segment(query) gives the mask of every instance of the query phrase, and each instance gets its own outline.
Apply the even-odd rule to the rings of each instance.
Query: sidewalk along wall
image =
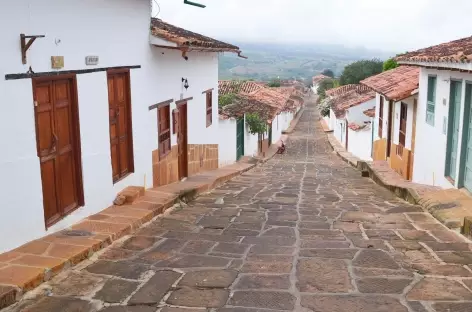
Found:
[[[183,59],[181,51],[155,47],[151,47],[152,55],[153,80],[155,84],[152,91],[160,98],[155,102],[159,102],[171,99],[175,100],[169,106],[169,114],[172,119],[172,111],[177,108],[177,101],[188,98],[187,105],[188,166],[188,176],[204,171],[218,168],[218,144],[219,140],[218,129],[218,54],[206,52],[191,52],[187,53],[188,60]],[[171,140],[172,152],[163,158],[159,158],[158,143],[158,112],[152,109],[149,113],[149,119],[152,126],[153,140],[153,166],[154,186],[166,185],[178,181],[177,148],[177,133],[171,132]],[[211,89],[212,107],[212,123],[207,127],[206,111],[207,105],[207,94],[202,92]],[[185,88],[181,78],[187,79],[189,87]]]
[[[455,80],[460,81],[461,85],[460,115],[459,124],[463,125],[465,90],[465,81],[472,81],[472,75],[456,71],[440,70],[421,68],[416,127],[415,159],[420,160],[415,162],[413,173],[413,181],[419,183],[438,186],[445,188],[450,188],[455,186],[450,180],[445,177],[446,168],[447,132],[448,122],[451,116],[449,117],[451,80]],[[436,77],[436,88],[433,122],[426,122],[428,79],[429,76]],[[459,126],[458,138],[462,138],[463,134],[463,127]],[[462,140],[458,139],[457,151],[461,151]],[[459,172],[459,162],[457,162],[456,170],[456,177]]]
[[[0,134],[0,141],[3,147],[0,157],[0,181],[2,204],[0,218],[0,252],[14,248],[26,242],[65,228],[90,215],[110,205],[118,192],[129,185],[150,186],[152,182],[151,152],[147,119],[147,107],[153,98],[147,73],[149,54],[148,32],[151,9],[149,0],[123,0],[98,2],[93,0],[74,1],[48,0],[41,1],[25,0],[4,4],[0,13],[0,31],[2,39],[0,78],[0,103],[11,103],[0,107],[0,123],[4,130]],[[33,95],[33,82],[31,78],[17,79],[6,79],[5,75],[26,73],[30,69],[36,73],[84,70],[96,70],[96,72],[76,74],[76,80],[70,80],[73,93],[70,103],[77,102],[78,114],[67,120],[78,126],[74,142],[80,141],[73,150],[77,153],[75,165],[83,186],[73,191],[83,191],[83,202],[57,214],[54,224],[46,226],[41,169],[37,146],[36,116]],[[107,74],[105,67],[134,66],[130,71],[130,86],[132,138],[133,172],[116,183],[113,182],[111,160]],[[27,35],[45,35],[44,39],[38,37],[27,53],[26,65],[21,62],[20,33]],[[63,68],[52,69],[51,56],[64,56]],[[85,57],[93,54],[99,57],[98,65],[85,65]],[[64,137],[58,137],[59,144],[64,143]],[[58,99],[66,93],[55,93]],[[60,85],[56,90],[63,90]]]

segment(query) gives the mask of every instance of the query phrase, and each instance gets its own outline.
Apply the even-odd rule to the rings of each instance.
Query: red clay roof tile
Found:
[[[375,109],[376,111],[375,107],[372,108],[367,110],[363,112],[364,114],[365,115],[369,117],[375,117]]]
[[[472,63],[472,36],[456,40],[411,52],[406,53],[395,58],[399,63],[406,62],[442,62],[465,63]]]
[[[360,83],[385,96],[389,100],[399,101],[412,95],[412,92],[418,88],[419,84],[419,68],[412,66],[402,66],[389,70],[382,73],[363,80]]]
[[[175,43],[180,47],[195,48],[193,49],[203,50],[226,51],[231,52],[240,53],[239,47],[215,39],[196,33],[192,32],[165,22],[160,19],[152,18],[151,21],[151,31],[152,35],[159,37],[163,39]]]

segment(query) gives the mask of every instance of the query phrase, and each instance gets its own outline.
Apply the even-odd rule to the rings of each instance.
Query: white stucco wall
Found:
[[[330,130],[333,130],[334,132],[336,125],[336,117],[333,110],[331,109],[330,108],[329,121],[330,119],[329,126]]]
[[[148,44],[150,5],[149,0],[106,0],[98,2],[93,0],[76,1],[46,0],[39,1],[22,0],[3,5],[0,11],[0,36],[2,40],[0,71],[0,103],[11,103],[0,107],[0,123],[5,131],[0,131],[0,141],[5,148],[0,156],[0,194],[3,200],[3,208],[0,215],[0,237],[10,237],[0,241],[0,252],[11,249],[28,241],[64,228],[110,205],[117,192],[129,185],[152,185],[151,143],[146,135],[148,122],[146,108],[151,103],[151,94],[141,91],[149,84],[144,63],[150,48]],[[106,72],[100,72],[77,75],[77,88],[78,92],[85,205],[45,231],[40,167],[36,149],[35,122],[31,79],[5,80],[4,74],[27,73],[29,66],[35,73],[51,71],[51,56],[64,56],[64,70],[87,69],[105,67],[139,65],[144,68],[131,70],[131,92],[135,173],[114,185],[112,181],[108,121],[108,101]],[[22,65],[19,33],[30,35],[43,35],[47,37],[37,39],[27,53],[27,65]],[[99,55],[100,61],[98,66],[85,66],[86,55]]]
[[[352,107],[347,110],[346,113],[346,117],[350,124],[351,123],[356,123],[360,125],[364,124],[365,121],[369,121],[369,117],[364,114],[364,110],[365,111],[374,107],[376,102],[376,101],[375,97],[374,99],[368,101]]]
[[[379,118],[380,106],[380,100],[383,96],[378,93],[376,93],[375,118],[375,124],[374,141],[380,139],[379,135],[378,134]],[[384,97],[383,108],[383,123],[382,134],[382,138],[387,138],[387,127],[389,114],[388,107],[388,102]]]
[[[354,131],[348,128],[349,133],[348,134],[349,139],[348,146],[348,150],[349,152],[363,160],[372,160],[371,156],[372,148],[372,138],[371,127],[369,126],[358,131]]]
[[[450,79],[456,79],[463,80],[462,87],[462,95],[460,115],[460,124],[463,124],[465,92],[465,81],[472,81],[472,74],[462,73],[456,71],[442,70],[437,70],[421,68],[419,90],[416,130],[415,160],[413,174],[413,181],[415,182],[440,186],[446,188],[450,188],[454,186],[444,177],[445,173],[445,168],[447,137],[443,132],[444,117],[448,117],[449,108],[450,86]],[[434,126],[427,124],[426,119],[427,85],[428,75],[437,75],[435,115]],[[462,127],[460,127],[459,138],[462,138]],[[459,140],[458,152],[461,150],[461,140]],[[456,173],[459,169],[459,162],[457,162]]]
[[[236,119],[230,118],[232,119],[219,119],[218,143],[219,159],[219,167],[234,163],[236,160],[236,147],[237,123]]]
[[[4,5],[0,11],[0,36],[2,40],[0,71],[0,103],[11,103],[0,107],[0,141],[4,147],[0,156],[0,193],[4,209],[0,213],[0,237],[10,237],[0,241],[0,252],[14,248],[26,242],[65,228],[109,206],[118,192],[129,185],[152,187],[152,150],[158,149],[157,110],[148,111],[150,105],[169,99],[179,100],[182,92],[185,98],[194,97],[188,104],[188,144],[218,144],[218,118],[217,111],[218,87],[218,54],[190,52],[186,62],[179,52],[157,48],[149,45],[149,29],[151,5],[149,0],[90,0],[67,2],[59,0],[20,0]],[[85,206],[78,209],[53,226],[45,230],[44,221],[40,166],[36,148],[35,121],[31,79],[7,80],[3,78],[5,74],[25,73],[31,65],[35,73],[52,71],[50,61],[51,56],[64,56],[64,70],[74,70],[107,67],[141,65],[140,69],[130,69],[134,162],[135,172],[116,184],[112,182],[110,151],[107,76],[105,71],[77,75],[78,102],[80,119],[82,166]],[[28,64],[22,65],[19,41],[19,33],[47,36],[36,40],[28,52]],[[213,88],[213,125],[206,128],[206,95],[201,92]],[[100,59],[98,66],[85,66],[86,55],[98,55]],[[188,90],[182,91],[181,77],[187,78],[190,86]],[[172,145],[176,144],[176,136],[172,135]],[[176,107],[172,102],[171,109]]]
[[[187,102],[188,144],[218,144],[218,71],[218,53],[194,52],[187,53],[188,60],[183,59],[179,51],[171,50],[150,46],[151,54],[150,62],[153,70],[149,78],[152,85],[148,86],[150,87],[155,98],[154,103],[156,103],[170,99],[174,99],[174,102],[170,104],[171,112],[176,106],[175,101],[180,100],[181,93],[183,98],[194,97]],[[206,128],[206,95],[201,92],[213,88],[212,94],[213,112],[213,123],[210,127]],[[157,148],[157,119],[155,110],[148,113],[153,116],[151,118],[152,126],[156,133],[154,150]],[[188,80],[189,87],[187,90],[182,87],[182,77]],[[177,145],[177,135],[173,134],[171,138],[172,145]]]

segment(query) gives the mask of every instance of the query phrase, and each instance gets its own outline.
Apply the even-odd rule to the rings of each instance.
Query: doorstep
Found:
[[[376,183],[388,189],[394,193],[399,197],[413,204],[417,204],[427,211],[438,220],[449,228],[472,238],[472,196],[468,193],[462,190],[456,189],[445,189],[438,187],[414,183],[406,180],[388,166],[387,161],[364,161],[346,151],[342,145],[337,140],[333,134],[327,134],[328,140],[335,153],[347,163],[361,171],[363,175],[368,176]]]
[[[231,165],[198,174],[183,181],[164,186],[145,190],[138,187],[129,187],[119,194],[124,196],[124,204],[119,206],[113,205],[96,214],[89,217],[74,225],[70,229],[58,232],[28,243],[13,250],[0,255],[0,309],[13,304],[23,293],[36,287],[43,282],[62,271],[88,258],[94,253],[106,247],[116,240],[135,231],[142,225],[171,207],[180,200],[187,201],[192,199],[200,194],[208,191],[253,168],[255,164],[248,161],[243,161]]]

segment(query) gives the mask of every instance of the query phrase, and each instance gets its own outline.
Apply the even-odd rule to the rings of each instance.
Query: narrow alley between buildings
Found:
[[[419,207],[408,204],[366,178],[334,155],[319,124],[314,102],[309,101],[295,130],[290,136],[285,154],[280,155],[186,205],[168,212],[137,232],[38,288],[6,311],[51,312],[95,311],[112,312],[193,312],[198,311],[245,312],[268,311],[365,312],[472,312],[472,245],[460,236],[447,229]]]

